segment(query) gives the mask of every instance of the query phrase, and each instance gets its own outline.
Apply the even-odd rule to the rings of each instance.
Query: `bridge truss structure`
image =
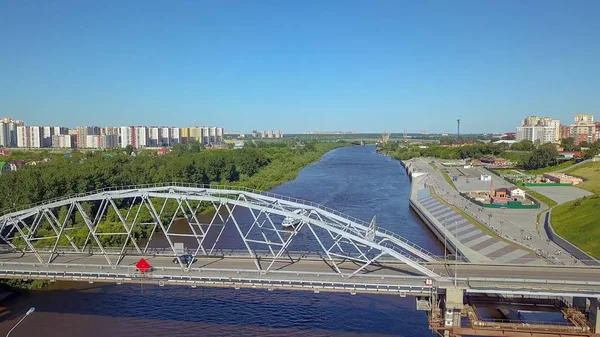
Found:
[[[51,266],[56,257],[67,249],[75,253],[101,254],[105,259],[107,266],[117,267],[125,256],[156,254],[157,244],[164,249],[158,254],[171,255],[184,271],[189,267],[181,258],[184,251],[195,257],[216,256],[224,246],[237,244],[251,257],[258,272],[265,274],[274,269],[277,262],[285,261],[290,250],[312,251],[319,254],[336,274],[344,278],[368,272],[368,267],[375,267],[381,259],[393,260],[410,266],[417,275],[433,278],[441,278],[438,274],[426,267],[425,263],[435,261],[437,257],[393,232],[376,227],[375,219],[370,223],[341,213],[319,204],[276,194],[235,187],[170,183],[164,184],[110,188],[41,203],[22,210],[13,210],[0,217],[0,238],[13,250],[35,255],[42,265]],[[338,266],[340,261],[353,261],[353,268]],[[214,208],[213,215],[202,214],[210,207]],[[283,219],[294,226],[282,227]],[[259,256],[258,251],[266,253]]]

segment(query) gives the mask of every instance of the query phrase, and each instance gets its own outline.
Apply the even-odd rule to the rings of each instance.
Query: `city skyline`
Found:
[[[153,125],[214,124],[237,130],[253,125],[295,133],[317,130],[355,130],[359,132],[379,132],[386,129],[453,133],[455,120],[460,118],[463,132],[503,132],[513,128],[513,121],[523,115],[551,115],[563,120],[576,113],[596,114],[600,109],[598,93],[600,70],[595,61],[600,58],[599,22],[594,18],[600,7],[597,1],[560,2],[534,0],[523,3],[513,1],[494,3],[471,1],[423,4],[380,1],[370,3],[330,1],[307,6],[298,2],[195,2],[173,6],[162,3],[104,3],[93,6],[63,1],[31,5],[11,1],[0,6],[5,19],[0,22],[0,36],[9,52],[0,54],[0,113],[43,125],[54,123],[70,127],[81,125]]]

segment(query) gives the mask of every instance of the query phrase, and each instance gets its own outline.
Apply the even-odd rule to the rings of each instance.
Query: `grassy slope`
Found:
[[[551,220],[554,230],[561,236],[596,258],[600,258],[600,198],[597,197],[600,193],[600,162],[591,162],[568,171],[569,173],[589,179],[577,186],[596,194],[593,196],[565,203],[554,208]]]
[[[567,168],[575,164],[573,161],[567,161],[565,162],[555,166],[551,166],[539,169],[533,170],[525,170],[524,172],[528,174],[535,175],[551,172],[558,170]]]

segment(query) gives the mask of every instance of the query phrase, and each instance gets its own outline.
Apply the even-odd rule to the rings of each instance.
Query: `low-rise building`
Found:
[[[480,158],[481,163],[489,164],[497,166],[509,165],[510,163],[509,161],[503,158],[489,157],[482,157],[484,158]]]
[[[13,161],[9,161],[8,164],[10,166],[10,170],[13,171],[13,172],[18,170],[25,166],[25,162],[22,160],[11,160]]]
[[[512,188],[508,191],[510,191],[510,197],[514,200],[523,200],[526,198],[526,194],[525,191],[519,188]]]
[[[542,177],[549,181],[556,183],[563,184],[570,184],[575,185],[580,183],[583,182],[583,179],[565,174],[563,173],[552,172],[550,173],[544,173]]]
[[[12,171],[9,164],[7,163],[9,162],[0,162],[0,174],[6,174]]]

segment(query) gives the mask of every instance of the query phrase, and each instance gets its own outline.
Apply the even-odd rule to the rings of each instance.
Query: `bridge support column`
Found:
[[[591,298],[590,300],[590,304],[589,319],[592,328],[595,333],[600,333],[600,299],[598,298]]]
[[[583,297],[573,297],[572,306],[577,309],[581,311],[581,312],[585,312],[587,307],[587,298]]]
[[[446,289],[445,311],[444,316],[445,326],[447,330],[445,330],[445,336],[457,337],[459,336],[453,331],[453,328],[461,328],[461,313],[464,307],[464,289],[455,287],[453,287]]]

